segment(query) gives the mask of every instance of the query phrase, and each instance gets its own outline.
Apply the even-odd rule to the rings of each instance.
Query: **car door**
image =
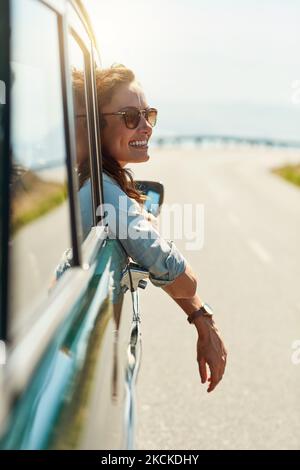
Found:
[[[10,183],[1,185],[1,211],[4,217],[1,221],[1,340],[6,352],[5,363],[1,367],[0,385],[2,394],[0,420],[0,449],[29,449],[126,448],[132,445],[133,380],[128,371],[132,371],[131,353],[138,325],[133,321],[131,308],[122,310],[123,294],[120,284],[123,270],[128,260],[118,241],[108,239],[106,227],[96,216],[96,209],[102,201],[100,145],[97,120],[97,106],[94,83],[95,47],[92,36],[76,3],[26,0],[6,0],[1,3],[1,15],[5,15],[11,27],[10,45],[7,29],[2,31],[4,43],[11,54],[2,63],[9,88],[7,107],[1,114],[1,180]],[[79,110],[73,86],[74,68],[83,73],[84,100]],[[86,153],[81,159],[78,138],[86,140]],[[80,125],[85,129],[82,137]]]

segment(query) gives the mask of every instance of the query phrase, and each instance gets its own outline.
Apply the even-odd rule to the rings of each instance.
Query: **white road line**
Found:
[[[238,216],[232,212],[229,212],[228,215],[228,217],[233,226],[237,227],[235,228],[240,228],[241,226],[241,222]]]
[[[265,263],[270,263],[272,259],[271,256],[265,249],[258,241],[252,239],[248,239],[247,242],[249,246],[259,259]]]

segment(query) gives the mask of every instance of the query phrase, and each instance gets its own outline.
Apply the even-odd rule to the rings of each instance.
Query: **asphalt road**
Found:
[[[222,382],[212,394],[206,394],[206,386],[201,384],[196,361],[196,329],[188,324],[184,313],[162,290],[149,284],[141,296],[143,335],[143,355],[137,390],[138,412],[137,448],[144,449],[300,449],[300,366],[292,363],[293,342],[300,339],[300,190],[271,173],[268,169],[289,161],[300,161],[300,152],[285,150],[234,148],[221,149],[216,147],[204,149],[155,149],[149,162],[132,167],[136,178],[160,180],[165,184],[166,203],[204,204],[204,243],[202,248],[192,251],[186,250],[186,240],[174,240],[192,266],[198,277],[198,292],[202,299],[214,306],[216,319],[229,351],[227,370]]]

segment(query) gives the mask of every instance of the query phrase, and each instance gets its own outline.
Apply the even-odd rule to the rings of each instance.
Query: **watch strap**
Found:
[[[198,310],[193,312],[192,314],[188,315],[187,320],[190,324],[192,324],[196,318],[200,317],[201,316],[207,316],[211,317],[213,315],[211,315],[206,311],[205,306],[206,305],[202,305]]]

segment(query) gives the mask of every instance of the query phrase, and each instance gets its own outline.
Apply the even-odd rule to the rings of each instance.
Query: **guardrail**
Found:
[[[267,146],[278,147],[290,148],[291,147],[296,148],[300,148],[300,141],[280,140],[270,138],[250,137],[235,136],[225,135],[199,135],[185,135],[163,136],[158,136],[151,139],[153,143],[159,146],[170,145],[179,145],[187,143],[193,143],[199,145],[209,143],[240,144],[253,145]]]

